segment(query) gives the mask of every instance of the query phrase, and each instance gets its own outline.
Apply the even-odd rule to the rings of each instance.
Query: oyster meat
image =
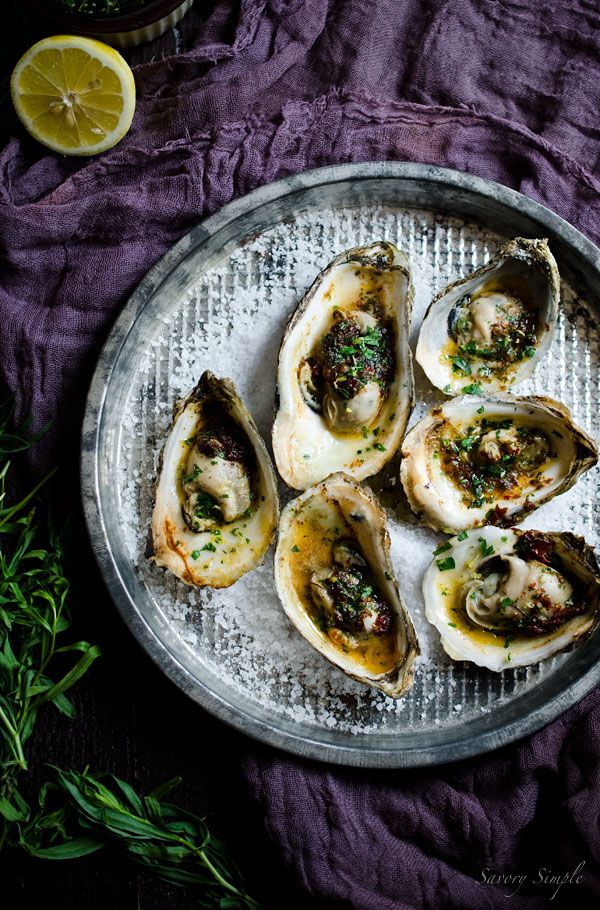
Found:
[[[447,394],[456,395],[466,391],[502,391],[528,377],[551,343],[556,322],[560,295],[560,278],[557,266],[546,240],[516,238],[502,246],[494,258],[476,272],[451,284],[435,297],[426,314],[420,331],[416,354],[417,360],[432,383]]]
[[[289,322],[281,347],[278,365],[278,408],[273,430],[273,448],[278,471],[289,486],[303,490],[340,469],[360,480],[376,473],[391,459],[401,443],[412,405],[413,383],[411,354],[408,343],[413,293],[407,257],[390,243],[379,242],[367,247],[350,249],[337,257],[317,278]]]
[[[390,560],[390,543],[383,510],[370,490],[362,487],[346,474],[336,473],[290,502],[282,513],[275,562],[275,584],[284,610],[296,628],[316,650],[354,679],[374,687],[395,698],[400,697],[410,686],[419,649],[412,622],[402,603]]]
[[[489,398],[467,395],[452,399],[434,408],[409,431],[402,446],[401,480],[411,508],[430,527],[450,533],[487,524],[510,526],[551,498],[569,489],[581,475],[597,462],[598,452],[594,439],[574,424],[567,408],[550,398],[497,395]]]
[[[427,619],[439,630],[443,648],[452,659],[469,661],[495,671],[532,664],[568,648],[588,634],[598,622],[600,575],[594,554],[581,537],[572,534],[485,527],[475,531],[464,531],[438,548],[424,578],[423,589]]]
[[[199,586],[226,587],[261,562],[275,534],[279,508],[275,476],[265,445],[251,416],[244,406],[230,380],[218,378],[206,370],[192,393],[177,406],[174,421],[162,455],[151,528],[153,558],[157,565],[166,567],[186,583]]]

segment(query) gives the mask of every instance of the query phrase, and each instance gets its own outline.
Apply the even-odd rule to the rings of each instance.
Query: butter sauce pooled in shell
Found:
[[[346,474],[338,473],[310,489],[288,504],[282,513],[275,562],[275,584],[284,610],[297,629],[316,650],[354,679],[374,687],[395,698],[400,697],[412,684],[414,665],[419,649],[412,622],[402,602],[390,562],[390,543],[383,510],[370,490],[361,486]]]
[[[287,325],[279,355],[277,384],[278,408],[273,430],[273,448],[278,470],[285,482],[294,489],[305,489],[340,469],[359,480],[379,472],[399,448],[412,407],[413,385],[411,353],[408,344],[413,294],[408,257],[390,243],[380,242],[343,252],[318,276]]]
[[[243,404],[230,380],[217,378],[207,370],[188,398],[178,404],[161,461],[151,528],[154,562],[167,568],[186,583],[200,586],[227,587],[262,561],[276,531],[279,507],[275,475],[264,443],[251,416]]]
[[[495,671],[533,664],[571,647],[588,635],[597,624],[599,615],[600,573],[592,550],[582,538],[568,532],[558,533],[486,527],[473,531],[465,531],[438,547],[423,580],[426,617],[440,632],[442,646],[452,659],[469,661]]]
[[[581,475],[596,463],[598,454],[594,440],[574,423],[567,408],[550,398],[503,395],[487,398],[467,395],[449,400],[435,407],[410,430],[402,446],[401,481],[411,508],[431,528],[453,532],[488,524],[509,526],[518,522],[545,502],[569,489]]]
[[[431,383],[449,395],[474,394],[505,390],[528,377],[551,343],[557,319],[560,290],[560,278],[557,266],[546,240],[516,238],[502,246],[487,264],[470,275],[449,285],[434,298],[423,320],[415,356]]]

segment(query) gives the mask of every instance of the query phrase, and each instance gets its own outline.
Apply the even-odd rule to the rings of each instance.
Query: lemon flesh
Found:
[[[129,129],[135,109],[135,81],[130,67],[118,52],[99,41],[76,36],[53,36],[34,44],[18,61],[11,78],[11,93],[16,112],[24,126],[35,139],[57,152],[68,155],[92,155],[109,149],[122,139]]]

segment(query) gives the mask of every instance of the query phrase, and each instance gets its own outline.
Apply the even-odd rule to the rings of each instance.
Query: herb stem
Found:
[[[23,509],[33,498],[46,483],[55,475],[58,470],[58,467],[52,470],[19,502],[10,508],[1,513],[0,522],[0,532],[8,521]]]
[[[177,838],[192,851],[191,852],[198,856],[201,861],[211,873],[217,882],[227,891],[234,896],[242,899],[246,902],[247,906],[256,910],[262,910],[261,905],[252,898],[245,892],[241,891],[235,886],[222,877],[217,868],[213,865],[204,851],[198,848],[192,843],[181,838]]]

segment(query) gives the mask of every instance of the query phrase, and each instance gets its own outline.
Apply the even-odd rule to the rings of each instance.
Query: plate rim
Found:
[[[600,683],[600,667],[592,663],[580,675],[538,707],[498,729],[485,730],[468,739],[451,739],[429,748],[365,748],[360,745],[329,744],[303,734],[296,734],[251,715],[229,702],[192,673],[170,649],[136,606],[113,554],[103,515],[98,460],[98,446],[109,381],[120,351],[143,308],[183,259],[224,227],[271,202],[320,185],[372,179],[390,179],[447,185],[449,189],[493,200],[519,212],[547,229],[582,260],[586,273],[592,271],[600,284],[600,251],[587,237],[550,209],[513,189],[484,178],[438,166],[403,162],[366,162],[327,166],[292,175],[263,186],[231,202],[196,225],[158,260],[140,281],[117,316],[98,357],[87,396],[81,434],[80,481],[84,515],[92,550],[111,599],[139,644],[172,682],[204,709],[244,734],[301,757],[348,766],[375,768],[426,767],[464,759],[497,749],[536,731],[562,715]]]

